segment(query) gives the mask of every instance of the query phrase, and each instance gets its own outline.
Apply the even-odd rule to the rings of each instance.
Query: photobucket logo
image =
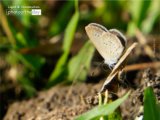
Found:
[[[8,10],[7,8],[6,13],[6,15],[10,15],[21,14],[26,14],[37,15],[41,15],[41,9],[32,9],[31,11],[27,10]]]

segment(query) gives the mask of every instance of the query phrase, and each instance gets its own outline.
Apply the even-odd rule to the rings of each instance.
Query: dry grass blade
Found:
[[[124,68],[124,71],[130,71],[143,69],[150,68],[160,68],[160,62],[150,62],[148,63],[142,63],[131,65],[129,65]]]
[[[3,13],[3,9],[1,3],[0,5],[0,9],[1,19],[0,20],[2,24],[2,26],[8,37],[12,45],[14,45],[16,42],[13,36],[9,26],[7,22],[7,20],[4,14]]]
[[[138,43],[135,43],[131,45],[125,52],[117,63],[114,67],[112,71],[105,81],[105,83],[104,83],[102,88],[101,91],[102,92],[106,90],[106,86],[112,81],[114,80],[116,83],[116,80],[118,84],[118,78],[117,74],[121,69],[122,71],[125,66],[127,62],[128,55],[130,54],[133,49],[134,48],[135,48]],[[117,91],[116,87],[114,91],[113,89],[112,92],[116,92]]]

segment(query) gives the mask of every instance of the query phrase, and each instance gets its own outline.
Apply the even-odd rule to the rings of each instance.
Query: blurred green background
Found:
[[[76,55],[71,57],[69,56],[70,50],[71,45],[74,38],[75,32],[82,32],[84,36],[85,32],[84,29],[86,25],[93,22],[101,24],[107,27],[107,29],[115,28],[125,32],[129,35],[133,36],[137,28],[145,34],[158,34],[159,26],[159,1],[122,1],[80,1],[76,6],[74,1],[8,1],[2,1],[1,10],[1,14],[3,14],[1,17],[1,43],[0,47],[1,51],[1,57],[3,57],[8,65],[15,70],[15,78],[18,84],[22,85],[25,92],[27,96],[33,95],[36,91],[44,88],[48,88],[60,82],[64,81],[73,81],[78,75],[79,80],[83,81],[84,80],[92,58],[94,48],[90,43],[86,44]],[[59,58],[55,58],[54,54],[48,54],[53,53],[55,45],[52,49],[47,49],[49,47],[46,45],[41,49],[36,46],[41,46],[48,43],[49,40],[55,36],[60,35],[64,33],[64,37],[62,39],[62,47],[60,50]],[[31,10],[31,8],[21,8],[21,6],[38,6],[41,11],[41,15],[21,14],[11,14],[7,15],[6,12],[8,10],[16,11],[14,10],[22,11]],[[56,61],[52,66],[52,70],[46,67],[43,67],[47,64],[47,57],[49,56]],[[34,48],[39,52],[33,53],[35,54],[24,52]],[[8,90],[3,84],[1,87],[1,91]],[[45,78],[42,73],[44,70],[49,75]],[[43,49],[46,49],[47,52],[42,54]],[[86,58],[84,58],[83,53],[87,53]],[[15,6],[17,8],[10,8]],[[79,71],[81,67],[83,70]],[[90,56],[88,59],[88,54]]]
[[[83,81],[86,79],[88,70],[90,66],[95,49],[91,42],[85,37],[85,43],[83,37],[86,35],[84,27],[93,22],[101,24],[108,29],[115,28],[131,36],[135,36],[135,32],[138,28],[143,34],[159,34],[160,1],[156,0],[150,1],[124,1],[120,0],[114,1],[78,1],[77,3],[74,1],[45,1],[1,1],[0,9],[1,15],[0,30],[0,57],[1,63],[0,67],[1,71],[1,79],[0,77],[1,86],[0,90],[2,94],[8,93],[13,95],[12,99],[15,99],[23,97],[28,97],[34,95],[38,91],[49,88],[59,83],[64,84],[69,84],[76,80],[79,81]],[[41,11],[41,15],[21,14],[7,14],[7,10],[20,11],[31,11],[31,8],[21,8],[21,6],[38,6]],[[77,51],[73,55],[71,47],[75,40],[76,36],[81,36],[82,40],[82,43]],[[81,39],[80,42],[74,42],[78,44],[81,42]],[[17,8],[10,8],[15,6]]]

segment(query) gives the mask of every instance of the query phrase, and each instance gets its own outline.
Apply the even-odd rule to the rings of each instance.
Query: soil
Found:
[[[67,120],[72,119],[92,109],[98,105],[98,99],[97,94],[101,89],[103,85],[104,81],[109,74],[105,72],[100,68],[99,68],[94,76],[90,76],[91,70],[85,83],[78,83],[72,87],[69,85],[59,85],[55,86],[48,90],[37,92],[36,96],[27,99],[22,96],[20,90],[21,88],[12,78],[12,82],[7,82],[7,88],[8,88],[7,92],[1,92],[1,106],[2,110],[1,113],[3,117],[4,114],[3,120],[37,120],[41,119],[42,120],[63,119]],[[159,47],[154,47],[156,48],[154,53],[156,57],[151,57],[145,46],[146,45],[150,46],[153,53],[152,45],[153,47],[153,39],[157,40],[155,45],[160,45],[159,41],[160,36],[147,36],[147,44],[141,44],[138,38],[129,38],[128,45],[130,46],[133,42],[138,41],[139,45],[132,52],[129,57],[128,62],[128,66],[126,66],[126,77],[129,82],[121,83],[118,93],[116,93],[118,97],[122,97],[130,88],[133,91],[130,95],[120,107],[121,109],[121,114],[124,120],[127,119],[133,120],[137,116],[143,115],[143,112],[138,110],[143,106],[143,93],[147,86],[151,86],[154,90],[156,97],[160,103],[160,65],[156,62],[160,60],[159,50],[160,52]],[[1,57],[1,65],[0,65],[2,73],[1,80],[1,83],[5,83],[3,81],[11,81],[5,74],[6,70],[13,68],[6,63],[3,57]],[[99,57],[99,55],[96,51],[94,59]],[[136,64],[139,66],[136,68],[129,66]],[[149,65],[151,66],[144,66],[144,63]],[[96,68],[92,64],[91,68]],[[96,78],[97,82],[94,81]],[[19,93],[18,95],[15,93]]]

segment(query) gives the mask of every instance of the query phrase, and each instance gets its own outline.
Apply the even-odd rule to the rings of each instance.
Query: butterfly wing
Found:
[[[118,60],[121,56],[123,52],[125,47],[121,42],[117,36],[111,33],[107,32],[103,32],[101,40],[102,47],[102,51],[103,50],[105,54],[105,58],[103,59],[105,59],[105,63],[109,65],[110,66],[111,66],[118,61]]]
[[[119,31],[116,29],[110,29],[109,32],[117,36],[120,40],[123,46],[125,46],[125,50],[126,50],[127,44],[127,40],[123,34]]]
[[[101,39],[103,31],[104,32],[108,32],[108,30],[104,27],[100,25],[95,23],[93,23],[89,24],[89,25],[85,27],[87,34],[94,45],[103,58],[105,58],[105,55],[103,50],[102,49]]]

